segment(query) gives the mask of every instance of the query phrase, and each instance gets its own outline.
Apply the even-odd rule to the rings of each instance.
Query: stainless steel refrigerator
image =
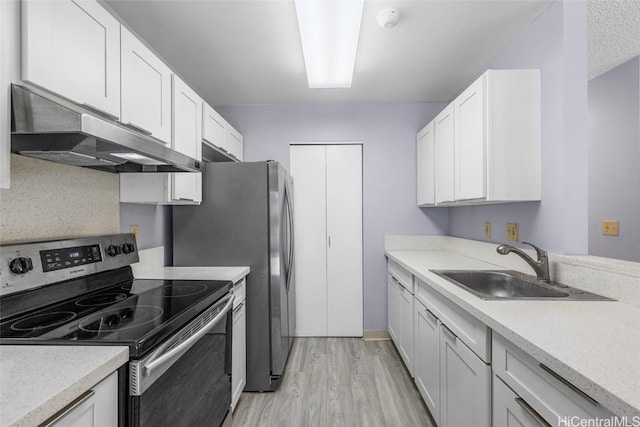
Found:
[[[247,343],[247,379],[245,391],[275,391],[282,376],[295,333],[295,303],[293,225],[293,180],[284,167],[275,161],[234,163],[207,163],[203,172],[203,200],[201,206],[177,206],[173,208],[173,262],[175,266],[250,266],[246,287]]]

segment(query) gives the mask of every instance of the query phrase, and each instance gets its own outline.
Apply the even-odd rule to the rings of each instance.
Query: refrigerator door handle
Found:
[[[288,253],[286,281],[286,288],[288,293],[293,268],[294,250],[294,235],[293,218],[293,214],[291,206],[291,200],[289,194],[289,188],[285,184],[285,203],[287,211],[288,243]]]

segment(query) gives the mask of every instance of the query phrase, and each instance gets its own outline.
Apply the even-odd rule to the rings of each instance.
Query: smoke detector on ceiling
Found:
[[[380,11],[377,15],[377,19],[378,25],[382,28],[392,28],[398,23],[399,19],[399,14],[397,10],[393,9],[385,9]]]

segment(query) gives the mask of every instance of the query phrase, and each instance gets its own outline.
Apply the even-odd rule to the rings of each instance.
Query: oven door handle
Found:
[[[199,330],[179,345],[161,356],[151,361],[143,367],[143,372],[145,376],[149,375],[155,370],[166,363],[169,363],[180,357],[187,351],[199,340],[213,328],[231,309],[233,305],[234,299],[234,295],[228,295],[226,304],[223,308],[212,320]]]

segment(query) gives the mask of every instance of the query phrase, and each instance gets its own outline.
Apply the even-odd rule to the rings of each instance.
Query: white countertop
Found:
[[[491,328],[564,377],[617,415],[631,417],[640,415],[640,309],[620,302],[604,301],[507,301],[483,300],[430,272],[429,269],[505,269],[498,266],[450,252],[432,251],[386,251],[387,256],[427,283]],[[580,283],[566,283],[579,288]]]
[[[117,346],[90,347],[86,346],[61,346],[1,345],[0,350],[0,426],[4,427],[33,426],[38,425],[59,411],[83,393],[90,389],[128,361],[128,348]]]
[[[250,273],[250,267],[166,267],[149,271],[136,275],[136,279],[151,279],[174,280],[231,280],[234,284]]]

